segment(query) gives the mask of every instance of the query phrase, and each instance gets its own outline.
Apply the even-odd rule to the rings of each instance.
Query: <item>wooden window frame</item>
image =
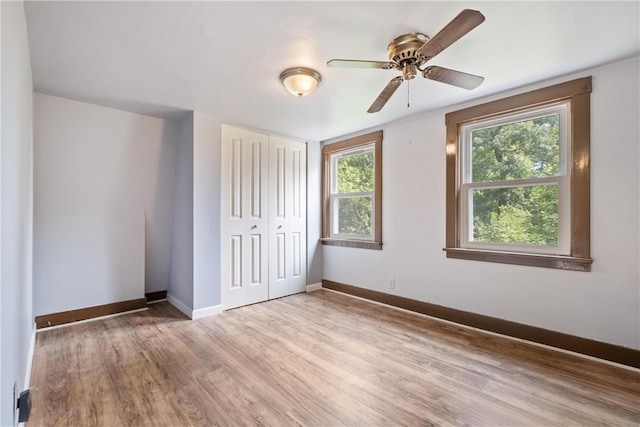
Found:
[[[462,259],[580,271],[590,271],[592,262],[590,255],[590,94],[592,90],[591,77],[585,77],[449,113],[445,115],[446,133],[446,245],[444,249],[448,258]],[[569,101],[571,112],[570,127],[571,141],[569,157],[570,193],[570,255],[554,255],[479,249],[460,248],[460,202],[461,166],[460,158],[461,142],[460,128],[464,124],[561,102]]]
[[[382,130],[324,145],[322,149],[322,182],[323,204],[322,234],[321,243],[327,245],[378,250],[382,250],[382,138],[383,134]],[[358,147],[374,145],[374,186],[374,231],[372,240],[342,239],[331,238],[330,228],[331,224],[330,210],[331,188],[331,156],[340,152],[352,150]]]

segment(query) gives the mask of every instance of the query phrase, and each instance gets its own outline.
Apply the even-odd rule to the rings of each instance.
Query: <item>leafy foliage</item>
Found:
[[[558,114],[544,117],[472,131],[472,182],[495,181],[503,181],[554,176],[559,173],[559,123]],[[473,233],[475,241],[558,246],[558,190],[556,185],[541,184],[537,185],[478,189],[473,189]]]
[[[371,150],[347,156],[340,157],[337,162],[337,185],[338,193],[352,193],[373,192],[375,184],[374,154]],[[337,199],[338,205],[338,233],[343,234],[372,235],[372,221],[373,201],[370,195],[356,195],[349,197],[341,197]]]
[[[541,185],[537,186],[518,187],[505,189],[491,189],[475,190],[474,195],[474,241],[493,242],[558,246],[558,194],[556,185]],[[505,204],[500,204],[500,200],[506,200]]]
[[[339,202],[338,230],[340,234],[350,234],[371,236],[372,232],[372,223],[371,219],[372,205],[372,201],[371,197],[352,197],[350,198],[342,198]]]
[[[338,193],[349,193],[370,191],[374,191],[374,155],[372,151],[368,151],[338,158],[337,162],[338,176]]]

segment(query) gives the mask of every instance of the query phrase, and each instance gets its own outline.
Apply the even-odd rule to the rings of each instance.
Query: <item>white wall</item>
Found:
[[[325,279],[544,328],[632,348],[640,349],[639,200],[640,138],[638,126],[640,62],[637,58],[523,88],[519,90],[441,111],[416,116],[383,126],[383,251],[323,246],[323,274]],[[591,97],[591,252],[594,262],[590,273],[449,259],[442,250],[445,239],[445,112],[588,75],[593,75],[593,91]],[[396,290],[388,289],[390,278],[396,278]]]
[[[33,329],[32,298],[33,179],[32,151],[33,147],[32,120],[33,99],[32,77],[23,2],[0,2],[1,73],[0,86],[1,101],[0,178],[0,271],[1,275],[0,304],[0,425],[8,426],[13,424],[15,404],[13,400],[13,387],[16,382],[18,393],[24,389],[30,340]]]
[[[145,286],[149,291],[167,289],[170,263],[171,224],[177,123],[173,121],[154,118],[36,93],[34,121],[35,212],[34,233],[34,313],[40,315],[144,297]]]
[[[321,145],[317,142],[309,141],[307,144],[307,284],[314,284],[319,283],[322,279],[322,249],[320,241],[321,236],[322,204],[321,184],[322,162]]]
[[[136,168],[142,168],[136,172],[141,182],[141,198],[145,215],[145,293],[164,290],[168,290],[170,265],[174,200],[175,173],[177,142],[177,122],[135,115],[137,120],[145,123],[138,124],[143,131],[139,139],[135,136],[136,143],[140,149],[138,156],[140,163]]]
[[[172,231],[170,270],[168,289],[169,296],[175,298],[190,309],[193,309],[193,163],[193,112],[187,117],[178,122],[175,173],[174,197]]]
[[[176,167],[176,177],[171,270],[169,290],[170,301],[176,300],[180,309],[192,316],[195,310],[204,310],[219,306],[221,302],[220,283],[220,157],[221,123],[215,116],[199,112],[193,112],[178,124],[178,151]]]
[[[194,177],[193,199],[194,247],[193,287],[194,301],[193,309],[203,309],[221,304],[220,271],[220,193],[221,122],[217,117],[199,112],[194,112],[194,137],[193,141],[194,159],[193,165]]]

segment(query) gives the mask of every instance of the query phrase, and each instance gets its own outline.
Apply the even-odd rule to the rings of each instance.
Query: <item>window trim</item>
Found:
[[[444,250],[448,258],[462,259],[553,268],[578,271],[590,271],[592,262],[590,255],[590,94],[592,90],[591,76],[589,76],[460,110],[445,114],[446,134],[446,241]],[[571,142],[568,155],[569,159],[570,213],[570,248],[569,255],[553,255],[464,248],[460,246],[461,233],[460,224],[461,165],[459,153],[461,148],[461,126],[477,120],[484,120],[528,110],[535,107],[542,107],[567,100],[570,105],[570,126]]]
[[[326,245],[381,250],[382,244],[382,130],[324,145],[322,149],[322,175],[323,211],[321,244]],[[373,223],[374,227],[373,239],[363,240],[344,238],[331,238],[331,156],[338,153],[351,151],[359,147],[374,144],[374,196]]]
[[[563,100],[544,107],[537,106],[514,113],[502,114],[496,118],[479,120],[469,123],[462,124],[460,129],[461,157],[460,207],[460,248],[506,251],[522,253],[553,254],[566,256],[570,254],[570,190],[569,186],[570,172],[569,168],[571,139],[570,132],[570,102]],[[469,233],[472,228],[473,219],[469,217],[469,210],[472,205],[470,191],[477,189],[490,189],[519,188],[529,186],[542,186],[545,185],[556,185],[558,193],[558,233],[558,246],[548,246],[492,242],[476,242],[469,239]],[[472,148],[470,142],[474,131],[544,117],[553,114],[558,114],[561,131],[559,135],[559,155],[558,174],[552,176],[538,177],[516,178],[499,181],[485,181],[473,182],[472,177]]]

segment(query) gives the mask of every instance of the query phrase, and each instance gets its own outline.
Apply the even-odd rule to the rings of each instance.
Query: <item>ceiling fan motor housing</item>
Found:
[[[388,49],[389,59],[397,64],[397,68],[401,70],[405,64],[409,63],[419,65],[424,62],[424,58],[420,58],[417,54],[418,49],[424,45],[429,39],[429,37],[421,33],[408,33],[395,38],[395,39],[390,42],[387,48]]]

